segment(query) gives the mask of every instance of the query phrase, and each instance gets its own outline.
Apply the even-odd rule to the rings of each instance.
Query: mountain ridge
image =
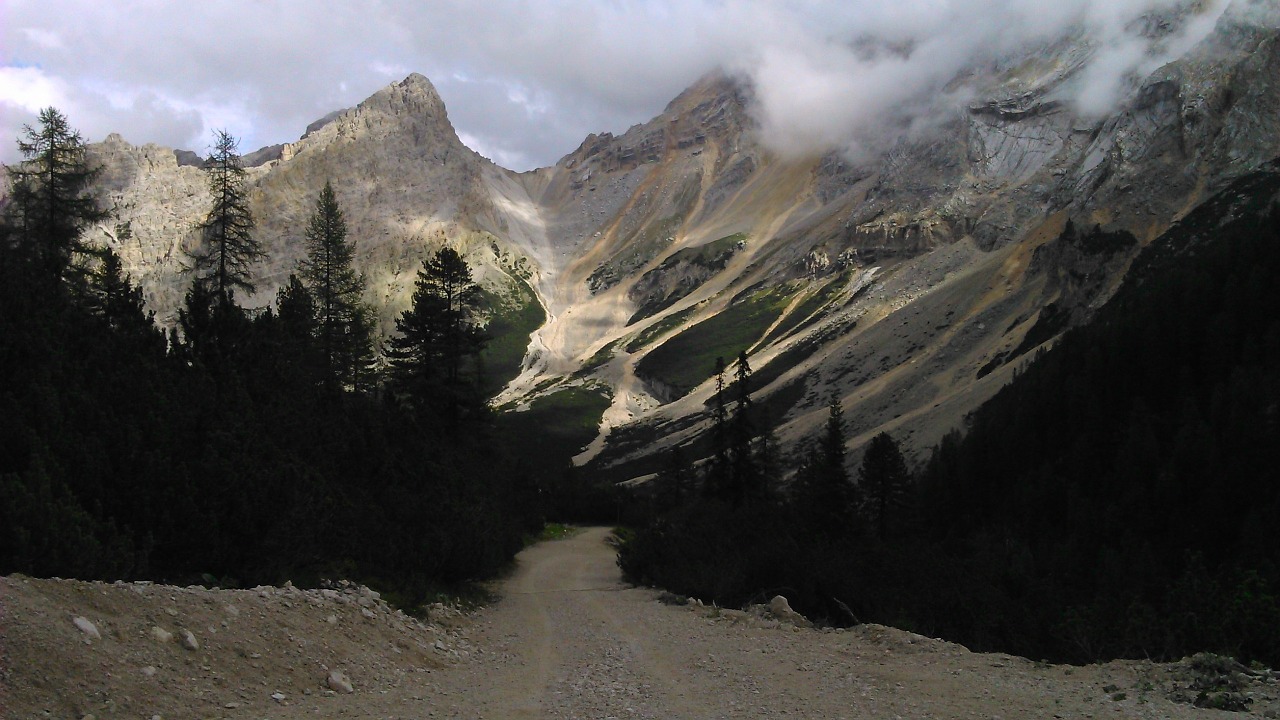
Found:
[[[711,386],[698,373],[714,351],[748,350],[784,445],[792,448],[817,427],[829,396],[843,399],[855,447],[877,431],[894,430],[915,453],[929,446],[1004,382],[1047,306],[1077,324],[1110,296],[1137,250],[1227,181],[1280,154],[1280,51],[1275,10],[1235,0],[1202,43],[1133,84],[1111,115],[1091,119],[1074,110],[1068,96],[1091,50],[1083,38],[1066,38],[1036,56],[957,71],[973,95],[878,155],[784,158],[760,143],[750,87],[728,73],[711,73],[672,100],[663,113],[622,133],[591,135],[553,166],[515,174],[463,146],[431,81],[417,73],[309,126],[305,135],[250,172],[251,198],[268,258],[251,304],[266,304],[299,258],[301,232],[318,186],[333,179],[384,332],[407,303],[418,261],[445,242],[459,248],[502,313],[538,300],[548,319],[533,334],[523,366],[495,402],[514,409],[567,387],[588,387],[611,397],[598,437],[578,460],[643,475],[656,451],[678,444],[696,447]],[[92,149],[106,169],[103,186],[131,238],[104,227],[162,319],[171,318],[183,291],[176,265],[202,211],[202,176],[156,146],[131,147],[115,135]],[[1135,236],[1133,248],[1084,253],[1062,238],[1067,222]],[[656,351],[668,344],[689,349],[675,363]]]

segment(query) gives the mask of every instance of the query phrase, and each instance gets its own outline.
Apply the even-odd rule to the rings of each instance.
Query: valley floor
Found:
[[[135,584],[107,584],[9,577],[0,581],[0,717],[333,718],[1187,718],[1219,715],[1168,699],[1181,686],[1181,666],[1129,661],[1082,667],[1048,665],[1006,655],[972,653],[960,646],[872,624],[845,631],[801,629],[759,613],[660,604],[654,591],[629,587],[621,581],[606,529],[596,528],[524,550],[515,573],[500,585],[501,601],[468,617],[434,605],[430,622],[420,622],[389,609],[373,592],[354,586],[304,591],[289,587],[228,591]],[[1280,711],[1275,678],[1254,686],[1252,714]],[[354,692],[331,689],[328,676],[335,669],[349,678]],[[183,646],[186,629],[199,648]]]

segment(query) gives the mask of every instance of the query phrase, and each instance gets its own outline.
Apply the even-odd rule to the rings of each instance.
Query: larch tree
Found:
[[[191,269],[196,275],[196,282],[205,285],[221,310],[227,310],[233,303],[233,293],[237,288],[252,292],[254,287],[250,280],[250,265],[265,256],[259,244],[253,237],[254,221],[249,205],[245,187],[246,175],[238,150],[238,141],[224,129],[215,132],[215,145],[204,164],[213,203],[205,219],[197,227],[201,235],[201,248],[191,254]]]
[[[301,264],[302,278],[315,302],[316,319],[315,334],[324,367],[326,386],[356,389],[373,361],[372,315],[362,303],[364,280],[353,268],[354,249],[347,239],[347,225],[331,184],[327,181],[320,194],[306,230],[307,256]]]
[[[49,107],[39,111],[38,127],[25,125],[17,147],[24,159],[17,166],[4,166],[11,184],[10,201],[5,211],[8,235],[18,247],[20,254],[31,260],[44,277],[59,281],[66,278],[76,253],[88,253],[91,249],[83,239],[85,230],[91,225],[106,219],[111,214],[99,208],[91,189],[101,169],[89,166],[83,141],[79,132],[72,129],[65,116],[57,108]]]

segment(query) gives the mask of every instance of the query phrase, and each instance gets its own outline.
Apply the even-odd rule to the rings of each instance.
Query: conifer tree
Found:
[[[397,319],[398,337],[391,339],[389,353],[393,384],[402,398],[421,413],[427,410],[433,400],[440,400],[444,420],[450,430],[456,430],[464,415],[473,415],[482,412],[483,404],[478,394],[479,372],[479,353],[484,348],[485,337],[475,319],[479,302],[479,288],[472,279],[470,269],[458,253],[446,245],[424,263],[417,276],[411,308]]]
[[[347,239],[347,226],[331,184],[327,182],[321,192],[306,231],[307,256],[300,265],[303,278],[315,304],[316,320],[315,332],[325,371],[325,384],[334,387],[354,388],[373,360],[371,315],[361,303],[364,280],[352,267],[354,249]]]
[[[866,513],[874,524],[879,538],[884,541],[888,536],[891,516],[901,514],[906,506],[909,477],[909,472],[898,445],[888,433],[882,431],[872,439],[867,448],[859,472],[859,485],[863,498],[862,504]]]
[[[851,532],[859,508],[855,491],[845,467],[845,426],[842,407],[838,397],[832,396],[828,406],[828,417],[821,436],[812,448],[796,476],[794,494],[794,502],[805,521],[815,532],[830,539],[846,536]]]
[[[121,259],[113,249],[108,247],[94,252],[100,257],[98,265],[90,274],[86,293],[89,307],[94,313],[104,318],[117,332],[141,340],[146,339],[154,342],[157,347],[163,347],[163,334],[154,324],[154,313],[146,310],[141,287],[133,283],[129,276],[125,273]]]
[[[739,505],[749,498],[756,498],[762,494],[763,478],[760,477],[753,446],[757,434],[753,418],[750,381],[752,371],[745,350],[736,359],[735,370],[734,391],[736,402],[729,430],[730,436],[730,480],[729,499]]]
[[[713,398],[711,436],[714,454],[709,465],[707,478],[703,487],[704,494],[710,497],[725,497],[728,493],[731,472],[730,461],[730,434],[728,418],[727,401],[725,395],[725,377],[726,365],[723,357],[717,357],[715,364],[715,392]]]
[[[4,166],[11,183],[10,203],[5,212],[9,235],[20,247],[20,253],[32,262],[43,277],[56,281],[66,277],[74,255],[89,250],[82,236],[87,227],[108,217],[109,213],[100,209],[90,190],[101,169],[88,166],[82,135],[71,128],[65,116],[57,108],[49,107],[40,111],[38,129],[26,124],[17,146],[24,160],[16,166]]]
[[[317,342],[318,328],[316,302],[311,292],[296,274],[291,274],[287,283],[276,292],[275,319],[278,328],[275,339],[283,350],[282,356],[286,361],[291,375],[305,383],[317,383],[327,380],[325,360]]]
[[[215,144],[204,165],[213,202],[205,220],[198,225],[202,247],[191,255],[192,264],[190,268],[196,275],[196,281],[211,289],[215,301],[226,311],[233,303],[233,292],[237,288],[252,292],[254,287],[250,280],[250,265],[265,256],[252,234],[255,224],[248,202],[245,187],[246,174],[238,151],[238,141],[225,130],[217,130]]]

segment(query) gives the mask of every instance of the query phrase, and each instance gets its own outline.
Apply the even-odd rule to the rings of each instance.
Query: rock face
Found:
[[[1017,359],[1106,301],[1139,248],[1223,184],[1280,154],[1280,11],[1271,3],[1235,0],[1206,39],[1143,79],[1136,77],[1111,115],[1080,115],[1073,100],[1095,47],[1085,37],[1072,37],[956,72],[967,100],[875,156],[780,159],[756,142],[751,89],[725,74],[710,75],[680,95],[656,118],[619,135],[593,135],[553,167],[516,175],[462,146],[432,85],[419,74],[387,87],[357,106],[314,122],[300,140],[261,154],[249,174],[258,235],[268,253],[249,304],[267,305],[302,256],[302,233],[321,186],[332,180],[384,331],[408,304],[419,261],[445,241],[461,250],[484,286],[501,297],[527,281],[547,311],[548,321],[531,339],[523,372],[497,399],[515,404],[589,380],[609,386],[613,397],[598,439],[579,457],[626,476],[656,449],[688,442],[705,430],[713,354],[750,351],[758,390],[785,446],[811,434],[821,424],[829,397],[842,398],[854,446],[887,429],[914,451],[930,445],[1008,380]],[[133,147],[114,135],[93,149],[118,219],[101,236],[116,245],[162,320],[171,320],[186,285],[179,268],[207,202],[202,173],[162,147]],[[669,342],[684,348],[679,369],[643,359]],[[1093,227],[1126,243],[1091,244]],[[732,335],[737,345],[710,342]]]

